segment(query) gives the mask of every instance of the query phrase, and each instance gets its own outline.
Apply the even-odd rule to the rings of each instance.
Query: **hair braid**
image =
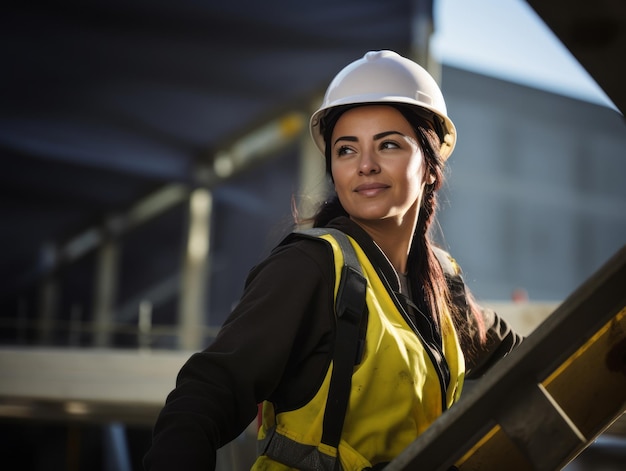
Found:
[[[426,166],[425,177],[428,181],[431,177],[434,182],[425,184],[413,243],[417,245],[415,253],[420,254],[416,259],[416,278],[421,285],[425,304],[435,322],[440,326],[442,325],[441,319],[445,311],[451,308],[449,291],[442,268],[433,250],[433,243],[430,237],[430,229],[435,217],[438,204],[437,191],[442,185],[443,179],[443,162],[438,152],[440,140],[433,128],[415,123],[416,129],[423,153]],[[411,117],[403,112],[411,123]]]

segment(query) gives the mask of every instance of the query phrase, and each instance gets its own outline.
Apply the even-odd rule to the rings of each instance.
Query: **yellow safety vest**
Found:
[[[332,362],[321,386],[310,402],[298,409],[275,414],[271,403],[264,402],[262,422],[258,435],[260,455],[252,467],[254,471],[296,470],[335,470],[337,456],[344,471],[359,471],[376,464],[391,461],[442,414],[443,393],[437,371],[418,335],[409,326],[363,251],[353,239],[349,238],[367,281],[366,300],[368,311],[366,339],[362,361],[354,370],[348,407],[338,449],[321,442],[323,421],[332,370]],[[442,322],[443,352],[450,371],[450,382],[446,389],[445,403],[449,408],[460,396],[465,370],[464,360],[452,321],[446,309]],[[338,290],[344,258],[339,242],[329,233],[321,236],[333,249],[336,273],[335,298]]]

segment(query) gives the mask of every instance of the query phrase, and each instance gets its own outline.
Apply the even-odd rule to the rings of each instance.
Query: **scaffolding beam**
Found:
[[[626,245],[566,300],[513,352],[476,383],[460,401],[442,416],[386,468],[387,471],[422,469],[447,471],[453,464],[461,470],[499,469],[516,470],[548,470],[559,469],[568,463],[625,412],[626,400]]]

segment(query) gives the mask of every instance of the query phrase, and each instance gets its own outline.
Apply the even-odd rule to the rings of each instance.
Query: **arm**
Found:
[[[466,379],[476,379],[482,375],[499,360],[509,353],[522,342],[523,338],[518,334],[500,317],[492,310],[483,308],[477,304],[464,282],[461,269],[450,255],[446,253],[447,258],[442,264],[450,292],[452,302],[456,310],[456,323],[462,348],[466,361]],[[439,256],[440,262],[445,257]]]
[[[475,308],[481,317],[485,330],[485,338],[484,342],[477,342],[472,347],[475,351],[470,362],[466,366],[468,379],[476,379],[484,374],[498,361],[508,354],[523,341],[523,337],[512,330],[505,320],[500,317],[492,310],[475,305]]]
[[[332,321],[318,315],[329,307],[332,316],[332,281],[326,278],[331,272],[322,268],[329,265],[325,246],[315,240],[280,248],[250,273],[241,300],[224,324],[214,342],[205,351],[192,355],[178,375],[176,387],[170,394],[154,428],[153,444],[144,461],[144,468],[151,471],[180,469],[191,470],[215,470],[216,450],[238,436],[253,420],[257,412],[257,404],[281,390],[283,383],[289,383],[290,372],[296,369],[294,365],[302,365],[328,336],[328,332],[332,329]]]

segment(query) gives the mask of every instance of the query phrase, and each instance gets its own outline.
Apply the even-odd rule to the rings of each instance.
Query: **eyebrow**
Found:
[[[403,136],[405,136],[405,134],[398,131],[392,130],[388,131],[387,131],[376,134],[373,136],[373,140],[376,141],[381,139],[389,135],[396,134]],[[334,144],[335,145],[340,141],[344,140],[347,141],[354,142],[358,142],[358,138],[354,136],[343,136],[338,138],[337,138]]]

